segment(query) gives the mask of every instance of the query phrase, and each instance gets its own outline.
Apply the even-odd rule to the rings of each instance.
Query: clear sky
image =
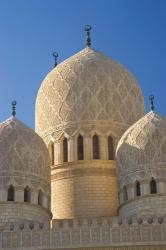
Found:
[[[34,112],[36,95],[41,82],[46,75],[53,67],[53,62],[52,51],[58,51],[59,55],[59,63],[78,51],[85,47],[85,40],[84,25],[89,23],[92,27],[92,47],[110,56],[127,67],[136,77],[142,89],[145,99],[147,112],[149,108],[148,96],[152,93],[155,97],[155,103],[156,111],[166,117],[166,0],[0,0],[0,121],[2,121],[11,115],[11,100],[16,99],[18,103],[17,108],[17,117],[24,122],[33,128],[34,126]]]

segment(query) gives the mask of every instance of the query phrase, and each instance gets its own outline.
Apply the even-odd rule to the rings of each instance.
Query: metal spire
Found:
[[[11,104],[12,104],[12,116],[14,117],[16,114],[16,105],[17,103],[14,99]]]
[[[57,66],[57,62],[58,54],[57,52],[53,52],[53,54],[52,54],[54,58],[54,67],[56,67]]]
[[[149,96],[150,103],[150,107],[152,111],[154,111],[154,107],[155,109],[154,104],[154,96],[152,95]]]
[[[91,45],[91,41],[90,34],[91,26],[90,25],[86,25],[84,29],[86,32],[86,46],[90,47]]]

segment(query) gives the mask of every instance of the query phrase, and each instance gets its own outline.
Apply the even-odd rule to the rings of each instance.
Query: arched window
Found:
[[[14,201],[15,199],[15,191],[13,186],[11,184],[9,188],[8,187],[8,192],[7,201]]]
[[[98,135],[94,135],[92,139],[93,153],[93,159],[100,159],[100,155],[99,144],[99,139]]]
[[[68,143],[67,138],[64,138],[63,143],[63,160],[64,162],[68,162]]]
[[[153,177],[150,182],[150,193],[153,194],[157,193],[157,186],[156,181]]]
[[[124,202],[128,200],[128,198],[127,189],[125,185],[123,188],[123,196]]]
[[[140,196],[141,195],[140,184],[137,180],[135,186],[136,196]]]
[[[54,165],[54,143],[51,143],[51,165]]]
[[[43,192],[40,190],[39,189],[38,196],[38,205],[41,205],[42,207],[43,201]]]
[[[24,202],[30,202],[30,197],[31,199],[30,195],[30,191],[29,187],[26,187],[24,190]]]
[[[113,142],[113,138],[110,136],[108,136],[108,160],[113,160],[114,158],[114,153]]]
[[[83,140],[83,136],[81,135],[79,135],[77,139],[77,156],[78,160],[83,160],[84,158],[84,149]]]

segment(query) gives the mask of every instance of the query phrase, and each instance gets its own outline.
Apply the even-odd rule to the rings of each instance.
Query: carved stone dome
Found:
[[[49,162],[49,154],[44,142],[33,130],[29,128],[15,117],[11,117],[0,125],[0,171],[21,171],[23,174],[28,173],[36,175],[42,179],[40,180],[45,180],[46,182],[50,180],[50,173],[48,168]]]
[[[141,117],[144,115],[144,103],[142,94],[140,89],[132,75],[121,65],[99,52],[87,47],[78,53],[61,63],[48,74],[42,83],[37,96],[36,105],[36,129],[39,134],[43,136],[51,131],[52,129],[61,128],[74,122],[78,123],[80,122],[85,124],[90,121],[95,123],[99,123],[105,121],[112,123],[116,126],[120,124],[125,128],[137,121]]]
[[[129,128],[124,134],[120,140],[117,147],[117,159],[118,163],[117,170],[119,181],[122,185],[130,180],[132,176],[142,178],[148,178],[152,174],[159,175],[163,176],[163,170],[165,173],[164,167],[162,163],[166,163],[166,119],[158,116],[155,112],[151,111]],[[135,172],[136,176],[134,176]]]
[[[0,220],[4,218],[8,220],[15,218],[16,221],[21,219],[38,221],[40,222],[49,221],[51,215],[49,211],[50,189],[50,179],[49,158],[49,154],[46,146],[42,139],[31,129],[29,128],[15,117],[12,117],[0,124],[0,196],[0,209],[1,213]],[[38,198],[39,190],[42,194],[42,200],[39,205]],[[12,212],[8,214],[4,214],[7,210],[5,209],[11,206]],[[9,194],[9,191],[12,186],[12,195]],[[19,213],[19,209],[25,212]],[[12,202],[16,202],[14,207]]]
[[[136,191],[135,182],[139,182],[140,188],[139,193],[139,201],[151,194],[150,187],[151,179],[156,186],[155,188],[157,193],[163,194],[165,193],[166,181],[166,119],[158,115],[153,111],[151,111],[138,121],[127,130],[119,141],[116,152],[117,164],[117,174],[120,194],[125,186],[128,193],[128,201],[138,197],[134,197]],[[137,204],[132,205],[128,204],[128,207],[121,209],[122,213],[126,214],[131,213],[131,214],[137,212],[138,214],[148,210],[148,213],[159,214],[163,214],[166,205],[164,201],[163,206],[162,205],[162,196],[160,196],[154,200],[154,194],[152,197],[153,201],[149,200],[145,203],[141,202],[142,205]],[[135,207],[140,207],[136,211]],[[160,208],[157,207],[159,203]],[[125,201],[121,201],[122,204]],[[154,201],[156,205],[153,204]],[[142,204],[147,204],[145,206]]]

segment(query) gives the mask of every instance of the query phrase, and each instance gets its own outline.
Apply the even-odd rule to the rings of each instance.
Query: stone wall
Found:
[[[144,214],[159,215],[159,216],[165,213],[166,201],[166,134],[166,119],[160,116],[153,111],[150,111],[126,131],[121,138],[117,146],[116,156],[118,185],[120,202],[120,214],[124,216],[140,216]]]
[[[14,202],[2,202],[4,203],[0,203],[0,224],[4,224],[9,222],[14,223],[21,220],[33,221],[45,223],[50,221],[52,217],[52,215],[50,211],[46,208],[41,207],[43,206],[28,203]]]
[[[117,215],[118,202],[117,193],[117,182],[115,170],[115,161],[91,160],[93,161],[82,161],[82,163],[76,162],[70,163],[66,163],[52,170],[52,178],[51,182],[52,194],[51,196],[52,200],[52,211],[54,219],[63,219],[84,218],[106,216],[113,216]]]
[[[161,215],[165,214],[166,202],[166,195],[164,194],[150,194],[148,195],[140,196],[125,202],[125,203],[120,206],[119,211],[121,216],[129,217],[134,216],[146,216],[150,215],[152,216],[157,215]]]
[[[144,218],[137,220],[123,220],[117,217],[113,218],[102,218],[90,220],[57,220],[52,222],[52,229],[49,229],[48,223],[47,225],[42,224],[24,223],[12,225],[11,224],[7,224],[5,229],[0,232],[0,249],[4,250],[5,249],[30,250],[63,249],[92,249],[98,247],[94,249],[114,250],[125,249],[125,250],[132,249],[130,250],[147,249],[145,250],[154,249],[166,249],[166,218]]]

